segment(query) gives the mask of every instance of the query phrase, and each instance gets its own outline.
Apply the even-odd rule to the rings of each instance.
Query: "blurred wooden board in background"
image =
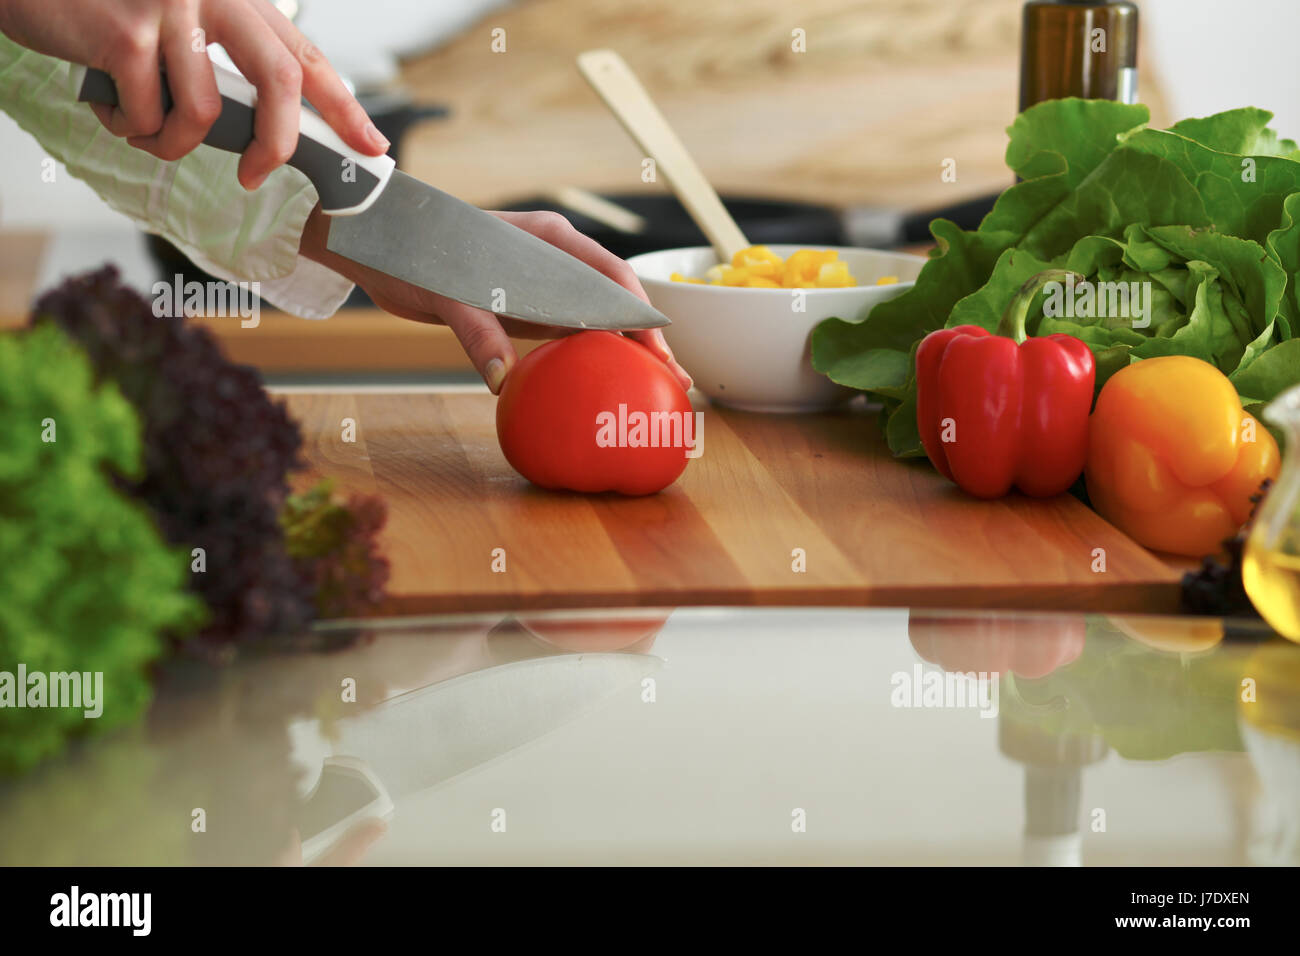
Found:
[[[689,0],[526,0],[489,15],[443,47],[407,62],[402,77],[419,98],[450,104],[451,118],[412,130],[401,160],[409,172],[474,203],[491,204],[565,184],[610,191],[664,191],[665,184],[641,182],[641,154],[582,79],[573,62],[581,50],[608,46],[623,54],[719,191],[838,205],[867,204],[923,210],[998,191],[1009,185],[1005,132],[1017,111],[1021,0],[748,0],[742,3]],[[1155,78],[1144,72],[1141,92],[1159,120],[1163,112]],[[957,182],[941,181],[941,163],[956,159]],[[504,30],[506,52],[493,52],[493,30]],[[792,50],[795,30],[802,30],[807,52]]]

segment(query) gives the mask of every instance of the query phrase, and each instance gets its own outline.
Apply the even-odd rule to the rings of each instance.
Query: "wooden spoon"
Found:
[[[730,263],[736,252],[750,245],[716,193],[624,59],[613,50],[590,50],[577,56],[577,64],[581,73],[640,147],[655,163],[686,210],[705,235],[723,263]]]
[[[628,235],[644,234],[648,224],[645,217],[587,190],[572,186],[558,186],[544,191],[544,197],[563,208],[577,213],[618,232]]]

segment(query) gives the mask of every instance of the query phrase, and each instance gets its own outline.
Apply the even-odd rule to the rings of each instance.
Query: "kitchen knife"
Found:
[[[583,262],[528,233],[395,169],[390,156],[368,157],[349,148],[317,114],[302,109],[298,145],[288,164],[305,174],[318,191],[322,210],[331,217],[327,247],[334,253],[440,295],[502,315],[537,324],[582,329],[634,330],[667,326],[669,320],[645,302]],[[223,150],[240,153],[252,142],[257,91],[243,76],[213,62],[223,110],[203,142]],[[111,77],[102,71],[74,65],[72,80],[78,101],[116,106],[119,97]],[[163,76],[163,107],[169,111],[173,102]]]
[[[618,693],[637,694],[641,680],[658,672],[664,662],[656,656],[622,653],[581,653],[531,658],[466,674],[394,697],[355,717],[342,719],[333,726],[331,753],[363,760],[393,797],[429,789],[540,738],[587,714]]]

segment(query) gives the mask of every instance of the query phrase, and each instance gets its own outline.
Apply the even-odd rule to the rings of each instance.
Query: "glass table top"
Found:
[[[1180,618],[941,613],[900,610],[693,608],[390,620],[317,630],[312,648],[248,655],[226,666],[186,660],[159,675],[157,700],[140,726],[91,740],[23,777],[0,783],[0,864],[460,864],[531,863],[1288,865],[1300,862],[1300,648],[1256,624]]]

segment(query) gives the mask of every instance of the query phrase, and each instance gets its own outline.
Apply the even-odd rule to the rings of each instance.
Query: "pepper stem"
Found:
[[[1067,270],[1053,269],[1040,272],[1031,277],[1020,289],[1013,298],[1003,315],[997,330],[998,335],[1012,338],[1019,344],[1026,340],[1026,318],[1030,306],[1039,292],[1047,285],[1053,282],[1064,283],[1072,277],[1076,280],[1086,281],[1086,276]]]

